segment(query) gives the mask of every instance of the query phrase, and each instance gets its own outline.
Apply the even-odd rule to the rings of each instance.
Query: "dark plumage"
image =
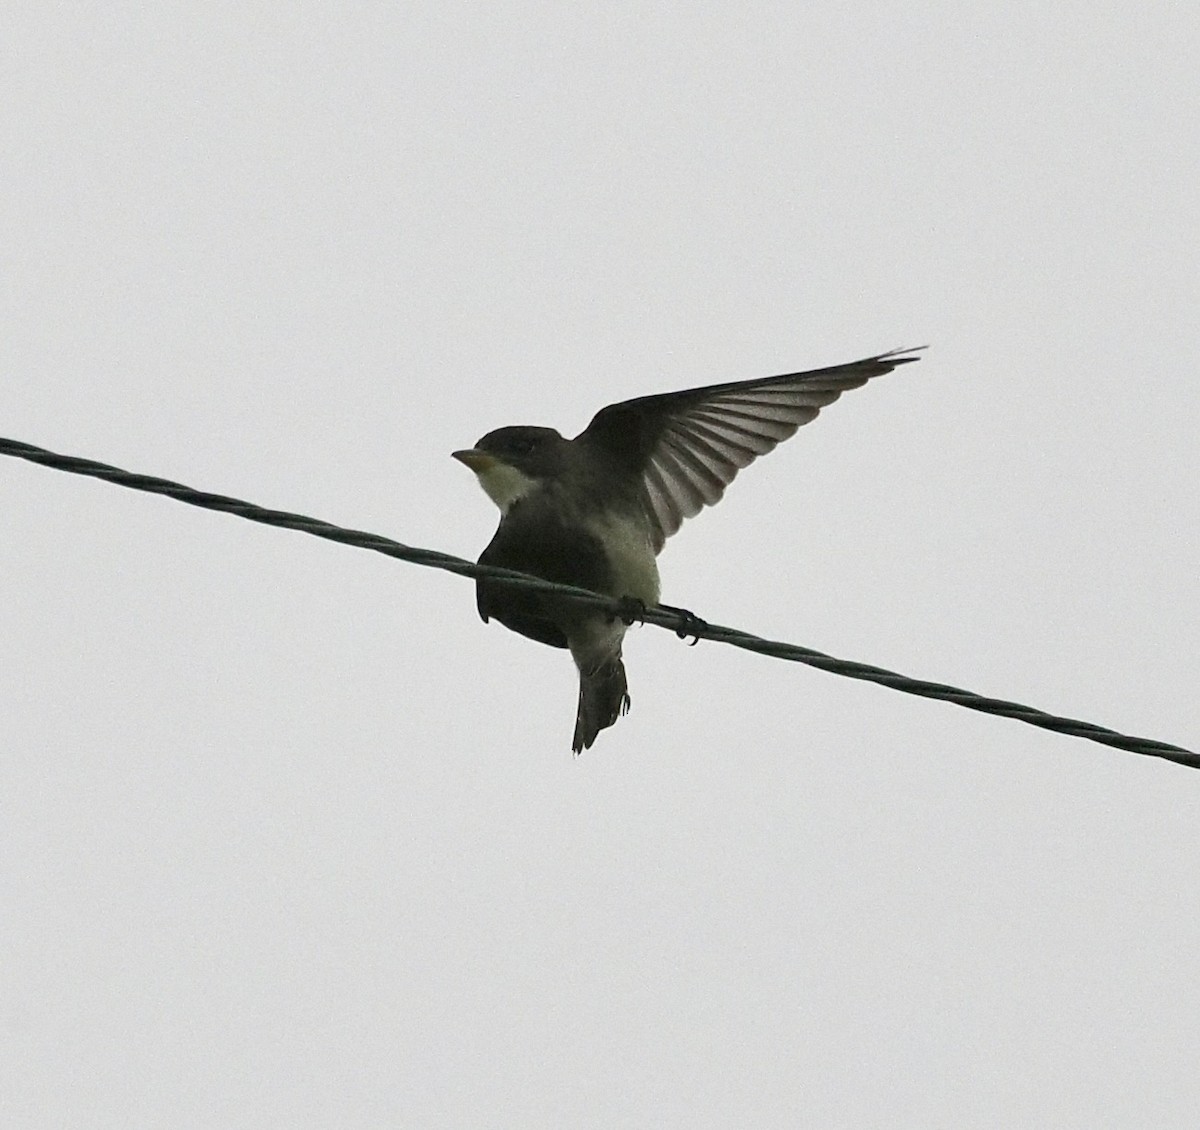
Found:
[[[718,501],[741,469],[782,442],[845,392],[917,359],[911,350],[888,353],[829,368],[637,398],[604,407],[581,434],[570,441],[552,429],[526,426],[504,427],[487,434],[471,449],[453,453],[473,470],[501,512],[500,526],[479,561],[651,605],[658,603],[657,554],[685,520]],[[477,604],[484,621],[494,618],[514,631],[550,646],[570,648],[580,674],[580,696],[573,747],[578,753],[629,707],[621,650],[625,625],[578,603],[482,579],[477,581]]]

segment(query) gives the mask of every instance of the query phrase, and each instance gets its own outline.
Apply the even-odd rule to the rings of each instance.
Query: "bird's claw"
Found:
[[[683,640],[690,639],[690,646],[694,646],[699,640],[699,632],[708,627],[707,622],[687,609],[661,604],[657,608],[677,616],[679,622],[674,628],[676,635]],[[612,618],[621,620],[625,625],[630,626],[636,622],[644,622],[647,609],[645,602],[636,597],[625,596],[618,599],[618,607],[612,614]]]
[[[687,609],[666,605],[659,605],[662,609],[675,615],[680,619],[674,630],[677,636],[682,640],[690,639],[689,646],[695,646],[700,637],[699,632],[708,627],[707,622]]]
[[[613,614],[613,618],[621,620],[627,627],[636,622],[644,622],[647,607],[644,601],[632,596],[625,596],[618,599],[618,606]]]

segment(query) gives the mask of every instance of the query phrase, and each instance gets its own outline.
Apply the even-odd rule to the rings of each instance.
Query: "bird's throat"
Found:
[[[484,490],[500,510],[505,515],[515,503],[524,498],[538,486],[538,481],[508,464],[497,460],[476,471],[477,478]]]

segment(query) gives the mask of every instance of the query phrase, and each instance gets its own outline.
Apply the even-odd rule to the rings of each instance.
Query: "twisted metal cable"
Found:
[[[623,617],[629,614],[628,602],[510,570],[479,565],[439,551],[409,546],[372,533],[344,528],[321,520],[284,511],[272,510],[235,498],[200,491],[172,481],[139,474],[83,458],[63,455],[17,441],[0,438],[0,452],[59,470],[101,479],[136,490],[165,495],[193,506],[229,513],[255,522],[303,532],[341,543],[377,552],[414,564],[436,568],[469,577],[486,577],[532,590],[566,596]],[[872,682],[910,694],[940,700],[1139,754],[1161,758],[1191,768],[1200,768],[1200,755],[1170,743],[1126,735],[1092,723],[1058,716],[1014,702],[982,696],[960,688],[916,679],[870,665],[840,659],[797,645],[763,638],[729,627],[705,622],[682,610],[662,606],[637,610],[637,618],[674,631],[683,638],[697,637],[721,642],[772,657],[805,664],[846,677]]]

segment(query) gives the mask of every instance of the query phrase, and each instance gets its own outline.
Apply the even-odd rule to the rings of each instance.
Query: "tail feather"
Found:
[[[620,716],[628,711],[630,703],[624,666],[619,653],[611,656],[590,670],[580,669],[580,689],[575,730],[572,747],[575,754],[591,747],[600,731],[614,724]]]

